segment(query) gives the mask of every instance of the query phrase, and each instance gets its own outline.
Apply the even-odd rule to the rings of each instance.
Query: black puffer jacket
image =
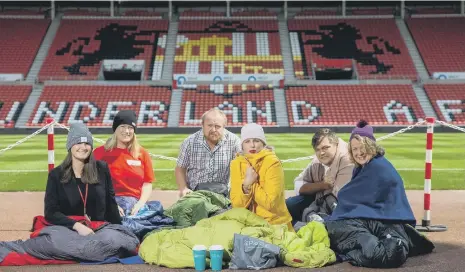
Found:
[[[376,220],[358,219],[348,219],[344,220],[332,221],[325,222],[331,242],[331,248],[338,254],[349,261],[352,265],[375,268],[392,268],[399,267],[405,263],[408,257],[432,252],[434,246],[432,242],[422,235],[409,225]]]

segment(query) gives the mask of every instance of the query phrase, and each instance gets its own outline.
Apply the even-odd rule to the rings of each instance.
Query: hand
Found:
[[[192,190],[190,190],[190,189],[186,187],[187,188],[185,188],[181,190],[179,190],[179,197],[183,197],[192,192]]]
[[[119,206],[118,207],[118,208],[120,216],[123,216],[121,217],[125,216],[124,210]]]
[[[332,183],[328,175],[325,175],[323,179],[323,182],[328,183]]]
[[[131,215],[137,215],[138,211],[144,206],[144,204],[140,202],[137,202],[133,207],[132,212],[131,210]]]
[[[258,175],[255,171],[253,167],[249,166],[248,167],[246,171],[245,178],[243,183],[245,186],[249,186],[253,184],[257,181]]]
[[[322,183],[323,189],[324,190],[328,190],[333,188],[333,184],[328,182],[324,182]]]
[[[86,226],[81,223],[77,222],[76,222],[73,227],[73,229],[77,231],[79,235],[84,236],[86,236],[90,234],[95,234],[93,230]]]

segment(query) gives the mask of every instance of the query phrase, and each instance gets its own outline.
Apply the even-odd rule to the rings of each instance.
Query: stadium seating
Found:
[[[121,15],[126,16],[145,16],[143,17],[149,16],[153,16],[160,17],[163,15],[159,12],[150,10],[124,10]]]
[[[290,33],[291,45],[294,63],[295,75],[300,78],[312,77],[312,64],[319,59],[354,59],[357,63],[356,68],[360,79],[417,79],[416,71],[406,46],[394,20],[395,19],[350,19],[346,20],[334,19],[322,20],[292,19],[287,22]]]
[[[396,11],[395,8],[353,8],[349,10],[348,9],[347,14],[356,15],[391,15],[395,14]]]
[[[166,33],[168,28],[168,20],[70,20],[66,19],[61,21],[60,27],[39,74],[41,81],[51,79],[65,80],[78,79],[97,80],[103,59],[130,59],[145,60],[145,76],[150,80],[162,64],[164,52],[163,48],[157,45]],[[162,61],[158,65],[155,60]]]
[[[263,17],[276,17],[277,15],[277,13],[272,11],[266,10],[268,9],[264,9],[262,10],[255,10],[233,11],[231,14],[232,16],[237,17],[254,17],[258,16]]]
[[[9,73],[22,74],[25,79],[37,53],[40,47],[42,40],[46,33],[50,20],[40,19],[0,19],[0,27],[1,31],[0,40],[0,74],[5,73]]]
[[[408,26],[430,75],[436,72],[461,72],[465,71],[465,33],[464,28],[465,22],[465,18],[413,18],[407,20]]]
[[[31,86],[19,85],[10,86],[8,85],[0,85],[0,127],[12,128],[15,124],[19,115],[31,92],[32,88]]]
[[[344,125],[353,126],[356,121],[360,119],[364,119],[374,125],[403,125],[415,123],[420,119],[424,119],[424,113],[415,95],[411,85],[314,85],[305,87],[290,87],[286,92],[286,102],[290,126],[340,125]]]
[[[63,11],[64,16],[110,16],[110,11],[100,11],[88,10],[84,9],[82,10],[79,9],[75,10],[67,10]]]
[[[10,10],[4,9],[6,10],[0,10],[0,15],[24,15],[31,16],[31,15],[35,16],[39,15],[43,16],[47,9],[48,11],[49,7],[42,7],[40,8],[36,8],[31,10],[23,9],[14,9]]]
[[[174,66],[174,74],[284,74],[283,68],[277,19],[246,20],[242,19],[226,19],[222,20],[210,19],[186,19],[180,21],[177,39],[176,54]]]
[[[456,124],[465,125],[465,84],[425,84],[424,88],[439,119],[451,123]]]
[[[332,15],[330,16],[340,15],[341,13],[341,11],[337,9],[312,9],[310,10],[304,10],[296,13],[295,16],[325,16]]]
[[[247,85],[227,85],[215,84],[217,85],[201,86],[190,89],[184,89],[180,115],[179,125],[185,127],[200,126],[200,121],[202,114],[213,107],[217,107],[225,112],[228,118],[228,126],[241,126],[247,123],[254,122],[266,126],[276,126],[276,112],[275,108],[273,90],[265,86]]]
[[[449,7],[418,7],[412,6],[414,7],[407,7],[407,8],[411,14],[458,14],[459,12],[459,8]]]
[[[27,126],[43,126],[47,117],[52,117],[60,123],[67,125],[78,119],[83,120],[90,127],[110,127],[117,110],[126,109],[134,110],[138,115],[138,126],[162,127],[166,127],[171,97],[171,91],[165,87],[137,86],[46,86],[36,105]]]
[[[221,17],[222,16],[226,16],[226,13],[224,12],[206,11],[188,10],[184,11],[182,11],[179,16],[180,18],[187,17],[212,17],[217,16]]]

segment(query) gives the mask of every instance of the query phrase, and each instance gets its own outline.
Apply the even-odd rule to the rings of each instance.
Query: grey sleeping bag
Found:
[[[38,237],[24,241],[21,246],[24,251],[34,257],[46,260],[69,260],[91,262],[100,262],[111,257],[120,257],[127,256],[130,252],[134,253],[139,243],[138,238],[127,228],[123,226],[114,224],[109,224],[95,233],[87,236],[82,236],[74,231],[62,226],[53,226],[45,227],[40,233]]]
[[[271,244],[265,242],[256,238],[255,238],[235,233],[234,236],[234,247],[231,260],[229,267],[231,269],[249,269],[256,270],[272,268],[276,266],[278,261],[280,250],[278,246]]]

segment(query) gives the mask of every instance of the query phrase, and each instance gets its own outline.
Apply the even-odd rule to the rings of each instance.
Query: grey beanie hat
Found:
[[[68,151],[75,145],[81,143],[86,143],[90,145],[93,150],[93,140],[91,132],[89,130],[85,124],[81,123],[74,123],[72,124],[71,124],[67,139],[66,147]]]

